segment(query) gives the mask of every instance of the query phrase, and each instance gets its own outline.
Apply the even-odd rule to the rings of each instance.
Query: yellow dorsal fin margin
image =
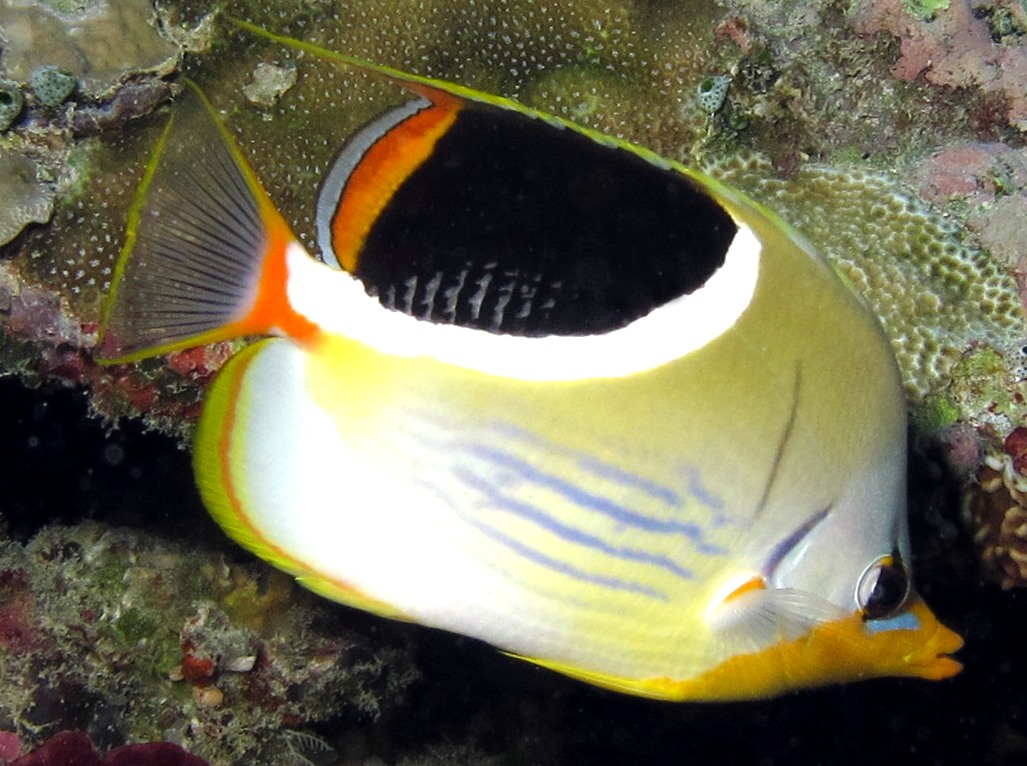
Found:
[[[793,228],[767,208],[747,198],[713,178],[698,170],[664,157],[649,149],[548,113],[528,107],[514,100],[443,80],[413,74],[324,48],[315,44],[278,34],[246,21],[226,15],[226,19],[240,28],[252,34],[296,50],[306,52],[320,58],[381,76],[411,92],[437,102],[447,98],[479,103],[513,111],[586,136],[600,144],[630,152],[659,167],[686,175],[721,202],[736,221],[743,216],[741,211],[756,209],[776,227],[797,238]]]
[[[448,98],[455,98],[467,102],[476,102],[516,112],[585,135],[600,144],[629,151],[660,167],[673,168],[705,184],[710,183],[720,187],[718,183],[695,170],[665,158],[648,149],[548,113],[528,107],[512,99],[491,94],[455,83],[405,72],[394,68],[373,63],[354,56],[329,50],[314,44],[269,31],[249,22],[229,16],[224,17],[232,23],[250,33],[293,49],[309,53],[317,57],[381,76],[410,91],[436,102]]]

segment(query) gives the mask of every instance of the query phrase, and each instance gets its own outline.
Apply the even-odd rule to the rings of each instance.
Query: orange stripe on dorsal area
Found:
[[[352,273],[356,270],[360,250],[373,225],[403,182],[413,174],[433,152],[437,142],[452,126],[464,102],[458,98],[434,89],[426,89],[423,94],[431,100],[431,105],[409,117],[385,133],[369,147],[346,181],[331,224],[333,250],[342,268]]]

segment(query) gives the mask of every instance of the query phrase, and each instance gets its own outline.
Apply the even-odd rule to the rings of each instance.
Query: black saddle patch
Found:
[[[699,289],[722,264],[737,227],[723,208],[687,176],[658,167],[627,150],[605,146],[584,135],[517,112],[472,102],[459,112],[455,123],[439,140],[433,153],[397,190],[372,227],[359,253],[356,274],[383,304],[425,320],[524,336],[599,334],[619,328],[676,298]]]

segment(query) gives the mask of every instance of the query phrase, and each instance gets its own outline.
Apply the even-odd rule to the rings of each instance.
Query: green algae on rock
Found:
[[[0,133],[5,132],[18,117],[22,110],[24,103],[24,98],[17,83],[8,80],[0,79]]]
[[[903,5],[907,12],[916,18],[927,19],[931,19],[937,11],[947,9],[950,4],[950,0],[903,0]]]

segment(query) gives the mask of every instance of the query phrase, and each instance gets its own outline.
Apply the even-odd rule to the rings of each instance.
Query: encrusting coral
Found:
[[[32,159],[22,154],[0,150],[0,178],[4,179],[0,185],[0,245],[6,244],[14,239],[28,223],[46,223],[51,218],[54,202],[54,193],[50,187],[39,179],[39,167]]]
[[[24,742],[38,744],[46,731],[81,728],[103,749],[123,743],[170,740],[214,763],[280,763],[288,744],[287,731],[334,719],[350,710],[372,719],[397,706],[418,674],[403,648],[378,640],[375,645],[344,627],[339,614],[259,564],[231,564],[217,551],[128,530],[87,523],[74,527],[48,526],[24,546],[10,541],[0,545],[0,709],[0,730],[16,730]]]
[[[1027,31],[1027,10],[1015,0],[953,0],[942,8],[935,2],[932,12],[917,19],[910,16],[907,2],[900,0],[859,0],[852,10],[854,29],[863,34],[885,32],[899,38],[901,50],[893,69],[894,76],[909,83],[921,77],[933,84],[948,88],[969,88],[1004,100],[1004,118],[1019,131],[1027,131],[1027,49],[1023,44]]]
[[[757,157],[745,161],[738,159],[709,167],[712,173],[745,190],[782,215],[799,230],[846,275],[855,288],[869,301],[891,338],[904,378],[911,403],[915,409],[928,395],[949,384],[962,355],[984,344],[993,349],[1013,368],[1019,363],[1025,329],[1023,309],[1014,278],[949,220],[911,195],[901,184],[879,173],[808,164],[786,179],[775,177],[770,163]],[[985,417],[985,412],[957,405],[961,417]],[[1024,414],[1019,410],[1007,413],[1006,432]]]
[[[116,88],[127,72],[170,72],[175,68],[180,52],[178,46],[161,35],[152,23],[153,7],[151,0],[120,0],[116,2],[96,0],[68,3],[51,0],[29,0],[0,6],[0,38],[3,42],[2,64],[9,78],[22,82],[38,82],[43,69],[46,87],[60,89],[59,83],[67,84],[66,77],[73,77],[85,95],[97,96]],[[53,100],[37,93],[41,99]]]

